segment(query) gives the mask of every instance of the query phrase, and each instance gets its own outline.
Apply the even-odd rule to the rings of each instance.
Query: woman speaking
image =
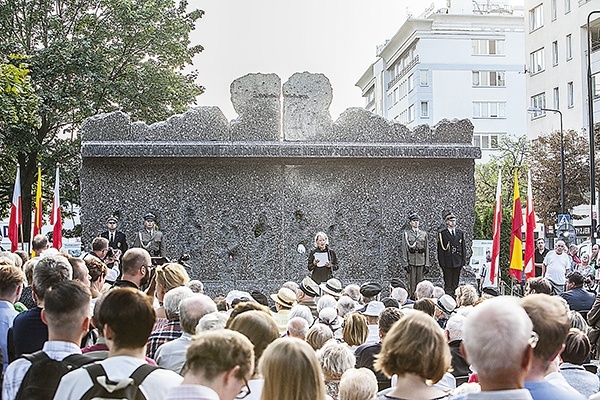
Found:
[[[335,252],[328,247],[328,243],[329,243],[327,235],[323,232],[318,232],[315,237],[315,242],[316,248],[311,251],[308,258],[308,270],[312,272],[311,278],[318,284],[324,282],[333,277],[332,271],[337,270],[339,268]]]

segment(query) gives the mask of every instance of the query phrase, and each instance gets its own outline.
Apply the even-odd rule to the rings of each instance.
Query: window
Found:
[[[420,86],[429,86],[428,79],[428,70],[420,70]]]
[[[483,150],[490,149],[498,149],[499,138],[503,134],[493,133],[475,133],[473,136],[473,145],[479,147]]]
[[[546,108],[545,93],[541,93],[531,97],[531,105],[532,107],[541,108]],[[534,119],[539,117],[545,115],[545,111],[541,111],[535,112],[533,112],[532,115],[531,119]]]
[[[414,88],[414,78],[412,73],[411,75],[409,75],[407,80],[408,86],[408,92],[411,92]]]
[[[472,55],[505,55],[504,46],[504,40],[492,39],[472,39]]]
[[[553,100],[554,108],[559,111],[560,107],[559,92],[559,88],[557,87],[556,86],[553,90]]]
[[[529,11],[530,28],[530,32],[535,30],[538,29],[543,26],[543,4],[540,4]]]
[[[415,109],[414,104],[412,105],[410,105],[408,109],[408,121],[409,123],[413,121],[414,121],[415,117]]]
[[[570,34],[566,36],[566,58],[567,60],[571,60],[572,58],[572,38],[571,34]]]
[[[557,16],[557,0],[551,0],[551,19],[552,21],[556,20]]]
[[[473,82],[473,86],[486,87],[505,87],[505,71],[473,71],[472,76]]]
[[[559,61],[558,42],[559,41],[555,41],[553,42],[552,43],[552,56],[553,66],[554,66],[558,65]]]
[[[571,1],[569,0],[565,0],[565,14],[570,12],[571,10]]]
[[[567,106],[570,108],[574,106],[574,93],[573,82],[568,82],[567,85]]]
[[[473,102],[473,118],[506,118],[506,102]]]
[[[420,116],[422,119],[429,118],[429,103],[427,102],[421,102],[420,105]]]
[[[593,98],[596,99],[600,98],[600,74],[598,73],[597,73],[592,76],[592,88]]]
[[[538,73],[544,70],[545,69],[544,58],[544,48],[542,48],[530,54],[530,73],[533,74]]]

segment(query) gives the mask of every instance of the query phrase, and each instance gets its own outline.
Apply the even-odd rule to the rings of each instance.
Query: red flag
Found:
[[[500,269],[499,259],[500,249],[500,239],[502,216],[501,186],[501,170],[499,170],[498,177],[494,214],[492,231],[493,235],[492,256],[489,278],[486,274],[484,282],[482,286],[485,287],[491,286],[492,287],[498,287],[498,277]]]
[[[510,275],[517,279],[518,283],[522,281],[523,265],[522,242],[522,231],[523,219],[518,182],[517,172],[515,169],[514,176],[513,207],[512,216],[512,225],[510,243],[510,264],[509,271]]]
[[[535,276],[534,259],[535,246],[534,235],[534,231],[536,226],[531,183],[531,175],[529,170],[528,173],[528,184],[526,210],[526,231],[525,254],[525,275],[526,279],[530,278]]]
[[[11,252],[18,250],[19,236],[19,228],[22,224],[22,213],[21,196],[20,173],[20,168],[18,164],[17,166],[16,175],[9,221],[8,233],[8,237],[11,242]]]
[[[59,190],[59,169],[57,166],[56,173],[54,193],[50,223],[54,225],[53,228],[53,247],[59,250],[62,246],[62,223],[60,203]]]
[[[34,236],[40,234],[42,230],[42,185],[41,170],[41,166],[42,165],[38,164],[38,172],[36,193],[35,202],[35,210],[34,219],[33,234]]]

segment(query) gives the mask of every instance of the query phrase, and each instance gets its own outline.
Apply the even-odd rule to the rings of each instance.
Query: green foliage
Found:
[[[186,73],[182,71],[203,48],[199,45],[191,45],[189,35],[204,12],[200,10],[187,11],[188,1],[159,0],[0,0],[0,55],[22,54],[27,56],[27,65],[3,61],[0,80],[0,132],[6,167],[0,170],[0,202],[9,204],[14,177],[14,163],[19,162],[21,169],[25,239],[29,238],[30,212],[38,161],[42,162],[45,198],[51,198],[55,164],[61,164],[61,200],[79,204],[78,172],[80,167],[79,141],[67,139],[75,137],[79,126],[84,119],[95,114],[120,110],[130,114],[133,120],[142,120],[151,123],[165,119],[175,113],[183,112],[205,88],[195,83],[197,72]],[[12,108],[5,105],[4,100],[13,102]]]

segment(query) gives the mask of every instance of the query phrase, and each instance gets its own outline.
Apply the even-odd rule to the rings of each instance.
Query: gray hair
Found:
[[[360,300],[360,286],[356,284],[348,284],[344,289],[344,293],[349,297],[356,302]]]
[[[435,286],[433,290],[433,297],[437,299],[441,298],[445,293],[444,289],[438,286]]]
[[[433,296],[434,286],[431,282],[427,280],[423,280],[417,284],[415,292],[417,299],[430,298],[434,297]]]
[[[333,331],[326,325],[319,323],[315,323],[310,329],[307,335],[306,340],[311,346],[315,350],[319,349],[329,340],[333,338]]]
[[[281,287],[290,289],[292,292],[297,293],[295,292],[299,289],[299,285],[296,283],[292,281],[287,281],[289,282],[285,282]]]
[[[189,288],[185,286],[181,286],[170,290],[165,295],[163,305],[164,303],[165,314],[169,320],[175,320],[179,319],[180,311],[180,305],[183,300],[193,296],[194,294]]]
[[[289,319],[291,319],[297,317],[301,318],[307,321],[309,328],[313,323],[315,318],[314,317],[309,307],[304,305],[300,305],[298,304],[292,308],[289,314]]]
[[[343,296],[338,300],[337,305],[337,311],[338,315],[342,318],[346,315],[356,310],[356,303],[350,297],[346,296]]]
[[[329,340],[324,344],[322,348],[317,351],[317,357],[318,359],[324,374],[334,378],[339,378],[347,370],[354,367],[356,363],[356,358],[353,353],[347,345],[340,343],[335,340]]]
[[[196,334],[200,334],[202,332],[214,330],[224,329],[229,316],[226,312],[218,312],[218,311],[206,315],[201,318],[198,323],[196,327]]]
[[[447,321],[445,329],[448,333],[449,341],[462,340],[463,338],[463,327],[466,317],[460,314],[454,314]]]
[[[180,303],[179,309],[181,326],[183,331],[193,335],[200,319],[206,315],[217,311],[216,303],[209,297],[202,294],[193,294],[191,297],[183,299]],[[174,290],[174,289],[167,293],[167,294]]]
[[[319,312],[324,308],[330,307],[335,309],[337,305],[337,301],[333,296],[329,295],[323,295],[319,300],[317,304],[317,311]]]
[[[391,297],[397,300],[400,305],[401,306],[405,304],[408,298],[408,293],[406,289],[399,287],[393,289],[391,293]]]
[[[527,314],[516,298],[502,296],[487,300],[472,309],[465,321],[463,327],[463,340],[466,356],[480,376],[486,378],[495,376],[500,371],[506,373],[514,372],[516,368],[521,368],[523,356],[532,336],[533,325]]]
[[[344,372],[340,380],[339,389],[339,400],[375,400],[378,390],[377,379],[373,371],[363,367],[358,369],[352,368],[349,369]]]
[[[329,242],[327,234],[321,231],[319,232],[317,232],[314,239],[315,244],[320,236],[321,237],[325,240],[326,244],[329,244]]]
[[[288,336],[297,338],[305,340],[307,334],[309,330],[309,324],[304,318],[300,317],[294,317],[290,318],[287,324],[287,332]]]
[[[204,293],[204,284],[199,280],[191,280],[185,285],[188,287],[195,293]]]

